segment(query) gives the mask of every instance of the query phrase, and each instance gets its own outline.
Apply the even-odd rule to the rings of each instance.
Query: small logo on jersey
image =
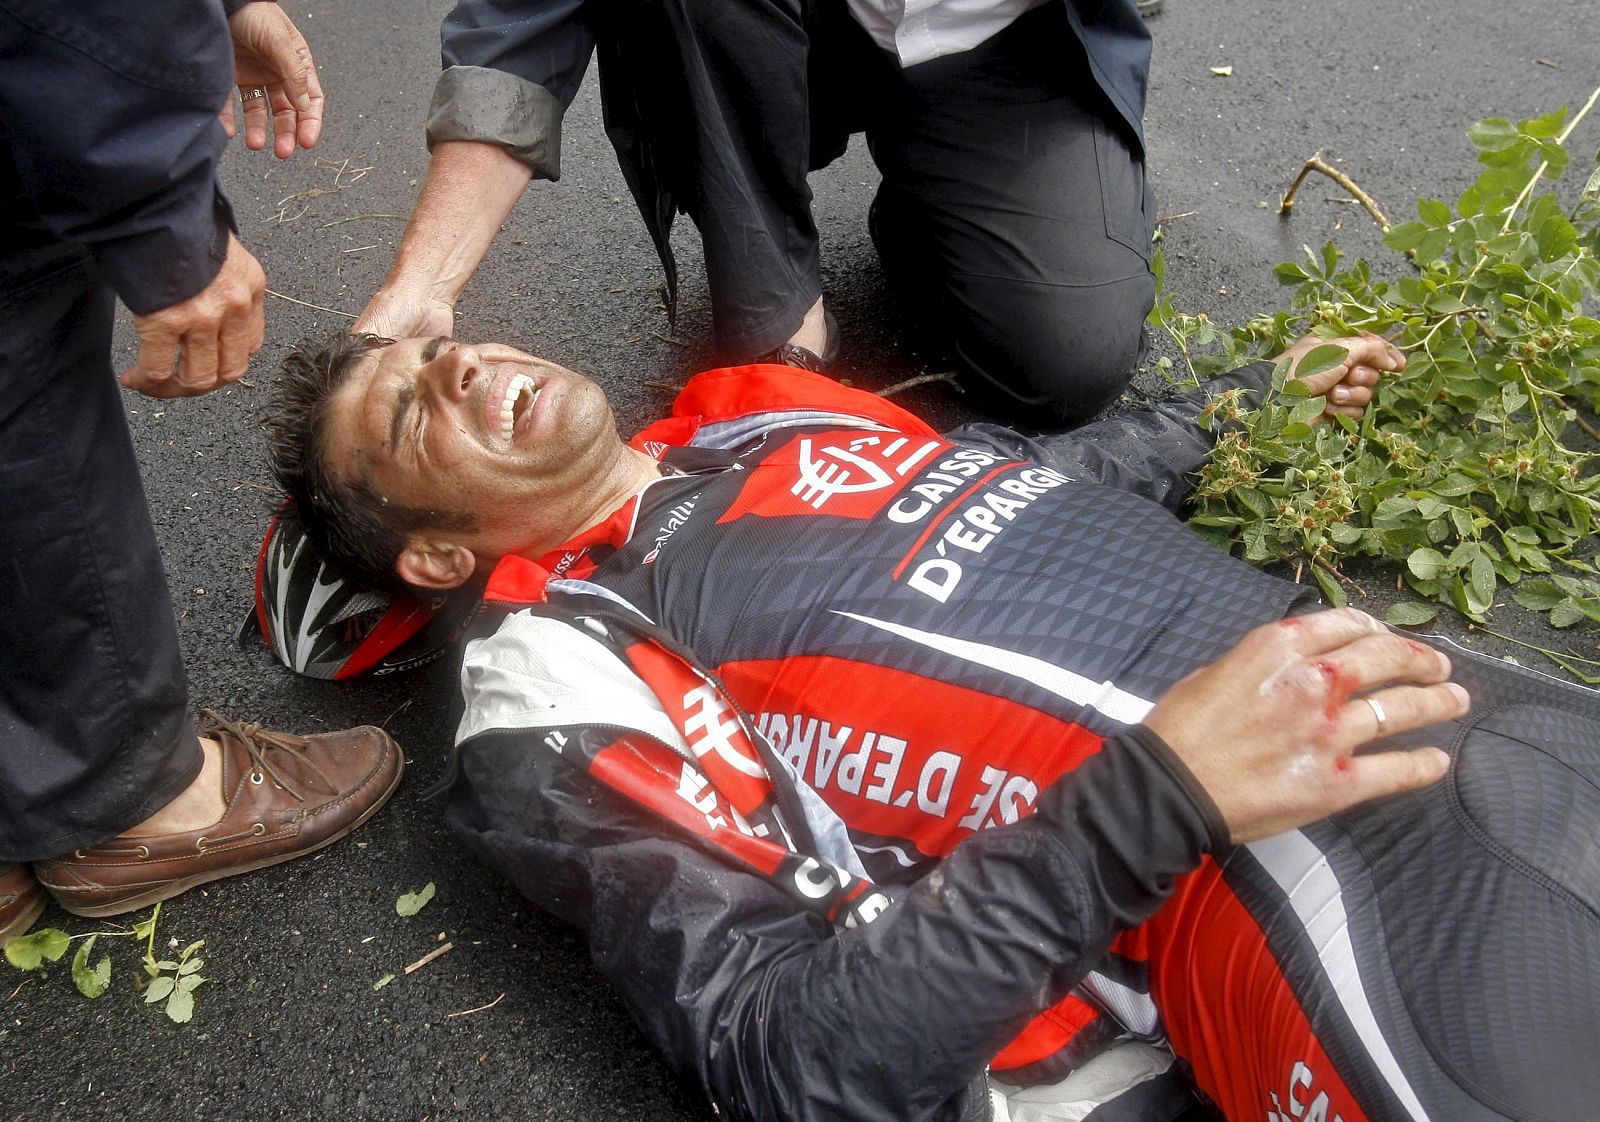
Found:
[[[916,469],[950,445],[937,439],[893,433],[860,434],[835,433],[801,437],[784,446],[762,461],[749,484],[719,521],[726,522],[747,514],[771,517],[821,513],[848,518],[872,518],[898,492]]]
[[[642,559],[642,564],[651,564],[658,558],[665,543],[686,523],[698,500],[698,497],[673,507],[666,522],[657,530],[653,547]]]

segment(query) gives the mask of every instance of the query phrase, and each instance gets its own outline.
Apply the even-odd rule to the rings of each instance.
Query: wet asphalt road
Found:
[[[410,775],[389,808],[360,832],[316,857],[195,891],[163,909],[160,940],[205,940],[205,985],[192,1024],[173,1026],[132,992],[138,955],[127,939],[113,946],[114,989],[95,1003],[78,997],[63,966],[28,978],[0,967],[0,1119],[662,1119],[708,1119],[710,1111],[661,1067],[587,963],[581,939],[538,914],[457,848],[420,792],[440,774],[450,739],[447,668],[345,687],[293,678],[257,647],[239,650],[231,640],[250,599],[250,571],[271,499],[255,420],[276,361],[293,338],[340,329],[345,318],[269,298],[268,341],[245,387],[174,404],[127,398],[153,512],[165,550],[196,703],[282,727],[313,729],[384,722],[409,751]],[[1286,224],[1268,208],[1307,156],[1324,150],[1400,220],[1422,191],[1452,198],[1476,174],[1463,129],[1483,115],[1525,116],[1582,101],[1600,78],[1593,0],[1434,3],[1172,0],[1159,19],[1147,130],[1177,303],[1230,323],[1279,299],[1269,267],[1335,235],[1353,252],[1378,252],[1369,219],[1318,181]],[[446,0],[287,2],[313,46],[331,102],[322,146],[285,164],[236,148],[224,168],[246,241],[265,263],[274,291],[322,307],[358,312],[387,265],[426,165],[419,129],[437,66],[436,28]],[[531,189],[458,310],[457,335],[510,341],[601,378],[628,430],[666,408],[673,384],[705,362],[709,315],[693,232],[681,222],[678,245],[684,276],[678,343],[668,342],[655,259],[600,129],[598,98],[591,82],[567,120],[562,182]],[[924,370],[896,333],[863,220],[875,175],[860,146],[815,179],[828,293],[846,335],[843,366],[856,383],[875,389]],[[944,423],[964,417],[959,401],[935,385],[901,399]],[[438,898],[414,919],[395,915],[395,897],[432,880]],[[452,951],[378,991],[372,984],[433,950],[444,937]],[[42,923],[96,929],[51,909]],[[1600,120],[1576,146],[1584,154],[1600,142]]]

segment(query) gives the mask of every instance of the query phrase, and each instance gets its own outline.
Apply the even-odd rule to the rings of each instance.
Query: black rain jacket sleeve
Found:
[[[901,1122],[987,1118],[986,1063],[1035,1013],[1057,1001],[1102,957],[1114,935],[1152,915],[1179,876],[1227,838],[1215,808],[1163,742],[1138,726],[1110,738],[1101,752],[1043,792],[1031,817],[975,835],[912,884],[872,924],[839,933],[762,876],[735,868],[539,745],[534,733],[492,733],[466,742],[446,818],[467,844],[542,906],[586,930],[592,955],[650,1039],[678,1071],[698,1083],[726,1118],[764,1122]],[[568,736],[611,738],[604,729],[568,728]]]
[[[1203,467],[1214,445],[1214,434],[1199,427],[1196,420],[1207,405],[1228,390],[1244,390],[1241,406],[1260,407],[1271,384],[1275,363],[1260,360],[1217,377],[1192,390],[1143,408],[1099,420],[1063,434],[1029,438],[1004,427],[982,423],[965,426],[950,434],[954,438],[977,438],[1012,455],[1035,460],[1077,480],[1092,481],[1135,493],[1178,513],[1192,489],[1192,476]]]
[[[227,139],[216,117],[232,88],[233,50],[222,5],[216,0],[0,0],[0,200],[7,200],[13,246],[51,239],[80,246],[89,253],[102,277],[135,314],[147,314],[184,301],[208,286],[221,267],[234,219],[216,183],[216,165]]]

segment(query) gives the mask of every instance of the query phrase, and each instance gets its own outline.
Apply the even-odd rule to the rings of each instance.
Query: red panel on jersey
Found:
[[[779,756],[787,758],[807,784],[826,794],[827,800],[850,826],[876,834],[912,840],[925,855],[942,856],[975,830],[1015,820],[1030,812],[1039,791],[1101,748],[1102,738],[1073,723],[1045,715],[1031,707],[976,690],[938,683],[909,672],[827,656],[795,656],[779,660],[752,660],[725,664],[716,671],[732,696],[751,713]],[[888,720],[882,701],[887,695],[901,699]],[[989,734],[998,727],[1006,730],[1005,743],[992,743]],[[813,707],[818,698],[826,698],[826,712]]]

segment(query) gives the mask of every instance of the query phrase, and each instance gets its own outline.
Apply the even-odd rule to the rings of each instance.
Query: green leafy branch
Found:
[[[161,904],[157,902],[148,918],[130,927],[73,935],[56,928],[44,928],[6,942],[3,953],[12,966],[24,971],[36,971],[63,958],[73,941],[82,941],[69,966],[73,983],[84,998],[97,999],[109,990],[112,980],[112,962],[109,955],[102,955],[98,962],[90,961],[96,942],[102,938],[133,938],[145,941],[143,970],[148,980],[141,980],[146,1004],[162,1003],[166,1015],[176,1023],[186,1023],[193,1017],[194,991],[206,981],[199,973],[205,961],[197,955],[205,940],[196,941],[183,949],[175,960],[155,958],[155,938]]]
[[[1592,449],[1600,436],[1600,320],[1587,313],[1600,287],[1600,170],[1594,170],[1569,211],[1550,185],[1570,166],[1569,139],[1600,97],[1599,89],[1570,121],[1565,110],[1518,122],[1491,118],[1467,130],[1484,170],[1453,204],[1427,197],[1417,202],[1417,218],[1387,230],[1385,244],[1408,260],[1413,275],[1378,280],[1367,260],[1350,261],[1331,243],[1273,271],[1292,292],[1290,308],[1224,333],[1161,302],[1151,319],[1171,333],[1192,373],[1202,378],[1259,353],[1276,353],[1309,329],[1328,339],[1369,331],[1391,338],[1409,357],[1404,374],[1387,376],[1360,423],[1339,417],[1317,424],[1320,407],[1280,370],[1266,404],[1254,409],[1225,394],[1202,419],[1220,430],[1217,448],[1196,489],[1192,523],[1255,562],[1288,561],[1308,570],[1332,602],[1345,602],[1343,565],[1351,558],[1372,557],[1397,563],[1410,589],[1482,623],[1504,586],[1517,586],[1517,601],[1563,627],[1600,625],[1600,598],[1592,542],[1600,515],[1600,482]],[[1426,623],[1436,609],[1415,603],[1396,606],[1394,623]],[[1197,354],[1195,346],[1213,342],[1213,353]]]

